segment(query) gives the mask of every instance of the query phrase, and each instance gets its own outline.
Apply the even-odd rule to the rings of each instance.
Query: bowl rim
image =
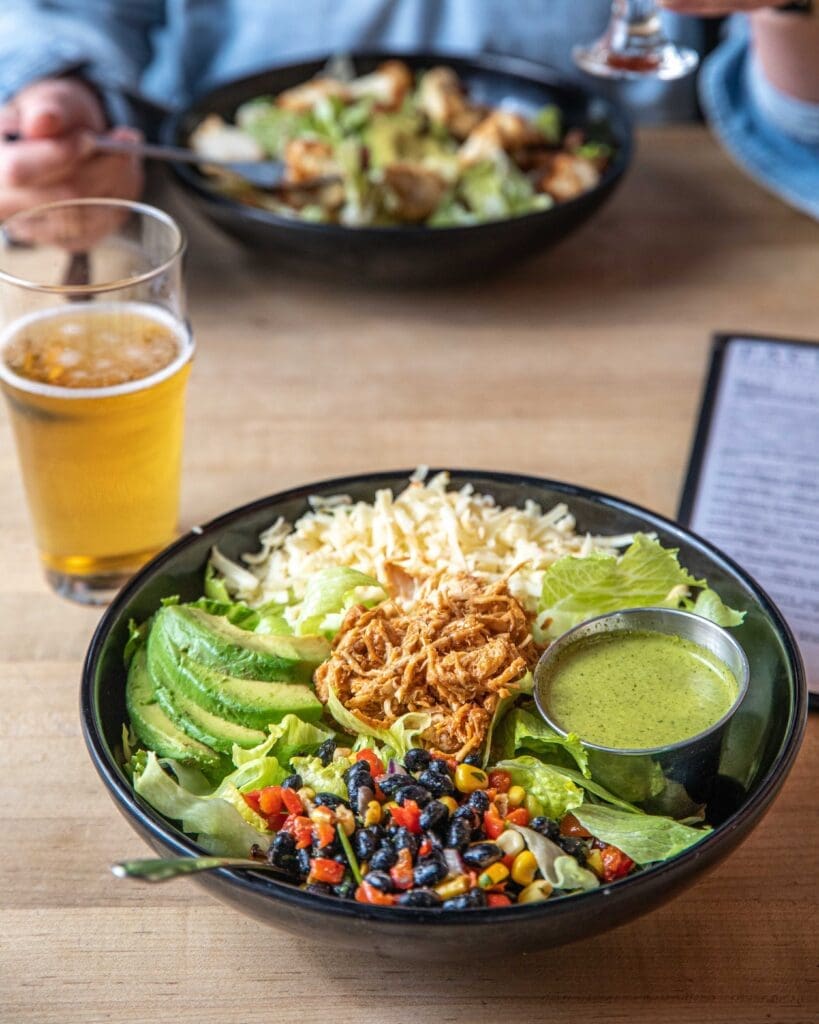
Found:
[[[545,209],[476,224],[433,227],[421,224],[356,226],[307,221],[243,203],[208,187],[192,166],[168,162],[178,184],[196,194],[198,198],[257,222],[278,228],[348,238],[351,232],[362,238],[432,237],[466,235],[471,236],[511,223],[536,223],[545,221],[558,210],[569,210],[584,201],[605,193],[619,181],[630,165],[635,144],[633,120],[621,103],[584,82],[575,81],[551,66],[522,58],[497,54],[480,54],[451,50],[389,50],[366,49],[353,51],[348,55],[351,61],[392,59],[414,61],[425,60],[446,61],[469,66],[474,71],[506,75],[531,83],[572,93],[589,101],[597,101],[607,108],[606,121],[613,121],[623,136],[614,158],[595,187],[578,196]],[[222,81],[206,92],[200,94],[184,109],[173,112],[161,122],[159,134],[163,142],[178,145],[180,131],[186,119],[200,111],[203,105],[223,91],[271,74],[305,69],[305,74],[313,73],[317,64],[326,64],[334,55],[325,51],[292,62],[261,68],[250,74]]]
[[[798,753],[807,723],[807,687],[804,667],[794,636],[774,602],[752,576],[704,538],[664,516],[619,497],[571,483],[531,475],[490,470],[429,467],[429,476],[446,471],[452,483],[463,485],[479,479],[491,483],[553,489],[567,499],[580,498],[639,517],[657,527],[684,536],[753,591],[763,611],[772,620],[780,636],[792,670],[794,689],[788,723],[778,752],[768,772],[748,801],[694,846],[661,863],[641,869],[638,875],[602,885],[593,890],[530,905],[442,912],[436,908],[379,907],[304,892],[297,887],[251,871],[224,868],[213,871],[227,886],[313,914],[321,911],[340,919],[373,921],[388,927],[422,923],[435,927],[488,926],[551,914],[555,919],[595,899],[621,900],[641,883],[646,886],[682,873],[682,869],[727,844],[743,821],[755,812],[757,822],[778,792]],[[103,645],[113,622],[144,583],[190,544],[208,535],[215,535],[244,518],[283,501],[307,498],[319,489],[339,493],[351,485],[391,486],[398,479],[410,480],[412,468],[346,475],[295,486],[246,503],[190,529],[141,568],[118,593],[97,624],[84,659],[80,692],[80,713],[83,736],[94,767],[120,810],[146,833],[179,856],[202,855],[202,848],[136,795],[103,738],[97,707],[96,671]]]

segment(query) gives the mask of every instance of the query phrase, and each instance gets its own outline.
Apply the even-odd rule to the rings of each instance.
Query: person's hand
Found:
[[[10,103],[0,109],[0,220],[24,208],[46,202],[85,197],[138,198],[143,184],[141,163],[128,155],[94,154],[89,135],[105,131],[105,117],[101,104],[92,89],[79,80],[64,78],[38,81],[19,92]],[[141,136],[131,128],[118,128],[111,132],[113,138],[135,139]],[[7,136],[16,136],[16,141],[7,141]]]
[[[747,13],[764,8],[779,6],[769,0],[657,0],[658,6],[677,13],[695,16],[722,16],[737,13]],[[783,4],[786,0],[780,0]]]

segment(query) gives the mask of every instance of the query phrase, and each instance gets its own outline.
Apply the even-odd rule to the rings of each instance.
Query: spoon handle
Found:
[[[240,161],[213,159],[207,159],[200,154],[188,148],[116,139],[94,135],[93,142],[96,151],[109,153],[130,154],[147,158],[195,164],[206,163],[219,166],[233,166]]]
[[[138,879],[151,882],[160,882],[181,876],[221,868],[241,868],[266,871],[278,871],[281,870],[265,862],[240,858],[209,856],[171,858],[167,859],[153,858],[126,860],[112,865],[111,870],[116,877]]]

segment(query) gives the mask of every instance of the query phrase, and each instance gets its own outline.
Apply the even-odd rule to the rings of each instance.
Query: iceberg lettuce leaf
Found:
[[[314,724],[303,721],[294,714],[287,714],[278,723],[269,725],[269,734],[264,742],[253,748],[247,749],[234,745],[231,756],[235,766],[240,767],[248,763],[267,756],[275,757],[281,765],[287,765],[293,756],[312,754],[323,742],[334,737],[333,731]]]
[[[134,773],[134,788],[138,795],[164,816],[180,823],[184,831],[198,836],[198,841],[209,850],[232,856],[248,856],[251,846],[256,843],[265,847],[268,836],[248,822],[237,808],[235,787],[225,787],[224,796],[198,794],[189,791],[165,771],[155,753],[151,751],[147,753],[143,770]]]
[[[620,849],[640,866],[665,860],[678,854],[699,842],[711,831],[707,828],[694,828],[669,818],[652,815],[630,813],[611,807],[588,803],[573,812],[583,826],[595,837]]]
[[[294,771],[300,775],[304,785],[313,788],[316,793],[325,792],[334,794],[345,800],[348,800],[348,791],[343,776],[344,772],[350,767],[351,759],[343,758],[336,760],[325,766],[318,756],[309,757],[292,757],[291,762]]]
[[[585,777],[590,777],[588,762],[588,755],[576,733],[563,737],[552,729],[537,715],[523,708],[517,708],[507,714],[499,728],[495,742],[499,758],[510,759],[523,752],[535,754],[540,758],[553,759],[562,751],[566,752]]]
[[[694,577],[678,563],[677,549],[666,549],[656,540],[638,532],[627,550],[620,556],[596,552],[584,557],[565,556],[548,568],[544,574],[541,596],[538,605],[538,625],[546,637],[556,637],[581,622],[599,615],[630,607],[655,606],[674,608],[689,607],[693,610],[720,615],[739,622],[743,614],[727,608],[720,601],[709,598],[690,603],[690,588],[702,588],[703,593],[709,593],[706,580]]]
[[[314,572],[308,579],[303,600],[296,616],[296,634],[303,635],[337,631],[342,615],[356,600],[369,606],[378,603],[387,596],[383,587],[376,579],[357,570],[347,567],[332,567]],[[361,601],[360,588],[371,588],[379,591],[381,596],[374,599],[369,594]],[[336,616],[334,620],[327,622],[328,616]]]
[[[402,761],[408,750],[419,745],[421,735],[430,727],[432,720],[428,713],[420,712],[409,712],[399,717],[389,729],[382,729],[370,726],[344,707],[332,688],[330,688],[326,708],[333,718],[342,728],[345,733],[354,736],[365,736],[383,745],[383,756],[387,761],[390,757]]]

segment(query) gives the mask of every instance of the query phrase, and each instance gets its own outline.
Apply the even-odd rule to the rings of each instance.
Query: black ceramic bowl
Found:
[[[628,119],[619,107],[582,86],[568,82],[546,67],[513,58],[493,57],[468,58],[444,55],[417,54],[400,56],[415,70],[445,63],[455,68],[474,98],[494,105],[506,98],[532,109],[554,102],[562,109],[566,126],[588,129],[595,137],[615,144],[617,154],[598,186],[576,199],[521,217],[472,226],[433,229],[421,226],[351,228],[337,225],[315,224],[261,210],[221,195],[194,166],[173,165],[177,180],[205,214],[232,235],[270,251],[278,262],[314,274],[340,276],[357,282],[415,285],[467,280],[494,271],[557,242],[585,221],[609,196],[626,169],[631,155],[632,136]],[[163,141],[186,146],[192,130],[210,112],[231,120],[238,106],[253,97],[278,93],[311,78],[324,67],[326,59],[277,68],[227,84],[201,97],[191,109],[173,116],[163,125]],[[373,70],[387,55],[364,55],[353,58],[359,74]]]
[[[682,891],[699,875],[728,855],[759,821],[785,779],[799,747],[805,724],[807,702],[803,667],[791,633],[775,606],[746,573],[709,544],[664,518],[620,500],[562,483],[501,473],[457,471],[451,474],[454,486],[472,483],[479,492],[492,494],[500,503],[520,505],[529,497],[547,508],[564,500],[576,516],[579,530],[604,533],[654,530],[663,544],[679,548],[682,563],[696,576],[704,576],[730,605],[747,610],[746,621],[735,633],[749,659],[752,674],[748,696],[731,723],[721,761],[717,791],[708,811],[715,830],[695,847],[669,861],[585,894],[508,908],[447,912],[373,907],[309,894],[262,873],[222,870],[196,877],[200,884],[219,899],[263,921],[319,943],[347,944],[354,925],[356,948],[406,957],[464,958],[505,948],[519,953],[587,937],[642,914]],[[307,495],[347,494],[369,501],[377,488],[404,489],[409,472],[385,472],[362,477],[342,478],[291,490],[252,503],[191,531],[148,564],[122,590],[103,617],[91,643],[84,668],[80,703],[84,734],[93,761],[115,803],[136,831],[162,855],[192,855],[202,852],[193,841],[134,794],[114,755],[125,719],[123,654],[129,619],[144,620],[168,594],[191,600],[201,596],[204,568],[213,543],[232,558],[256,547],[259,533],[280,515],[291,521],[307,510]]]

